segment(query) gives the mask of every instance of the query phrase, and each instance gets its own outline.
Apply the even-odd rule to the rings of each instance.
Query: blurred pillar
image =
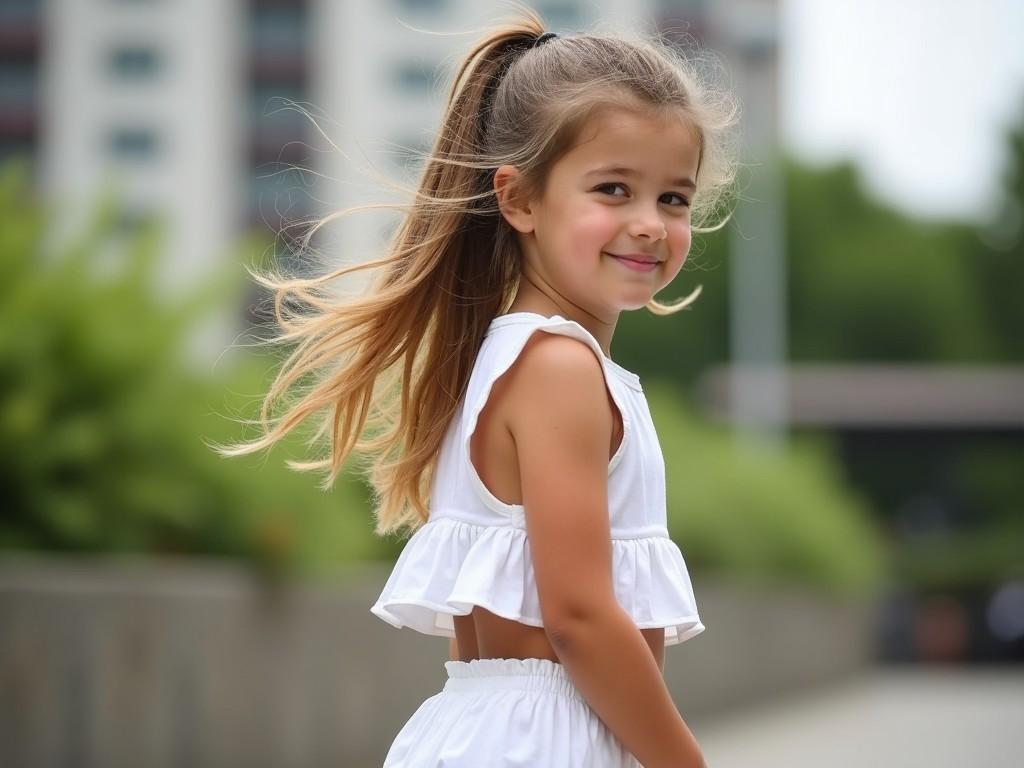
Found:
[[[732,0],[712,6],[714,34],[735,75],[735,89],[742,102],[743,170],[740,176],[741,188],[730,245],[730,339],[731,359],[730,406],[732,423],[748,443],[780,449],[785,439],[788,418],[786,368],[787,357],[786,280],[784,213],[784,187],[779,148],[779,72],[778,59],[779,13],[778,0]]]

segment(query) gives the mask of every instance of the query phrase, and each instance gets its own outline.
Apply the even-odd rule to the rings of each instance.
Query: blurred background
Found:
[[[299,438],[262,455],[222,460],[204,444],[242,438],[282,352],[254,346],[268,334],[267,298],[243,267],[274,262],[293,272],[370,258],[395,219],[361,214],[324,227],[304,249],[303,238],[318,217],[363,201],[394,199],[384,180],[412,183],[436,130],[451,70],[480,27],[511,10],[507,3],[455,0],[0,0],[0,765],[379,766],[400,725],[443,684],[448,641],[388,627],[368,612],[405,541],[373,536],[370,489],[353,468],[328,492],[283,464],[306,453]],[[714,766],[1018,766],[1024,750],[1024,355],[1024,3],[908,0],[553,0],[532,6],[564,35],[596,25],[661,33],[680,46],[707,45],[743,103],[743,165],[737,214],[722,231],[697,237],[684,271],[659,297],[670,301],[704,286],[692,310],[667,319],[636,312],[621,318],[612,354],[643,380],[666,459],[671,534],[686,556],[707,632],[666,653],[669,689]]]

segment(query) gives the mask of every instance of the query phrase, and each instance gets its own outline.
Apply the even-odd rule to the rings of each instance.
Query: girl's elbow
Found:
[[[616,603],[610,605],[603,601],[590,601],[548,611],[544,616],[545,632],[553,648],[565,650],[570,647],[573,641],[578,635],[591,631],[594,626],[602,625],[615,615],[617,610],[621,610]]]

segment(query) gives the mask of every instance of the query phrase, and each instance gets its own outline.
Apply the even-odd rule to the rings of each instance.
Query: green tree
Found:
[[[230,416],[252,416],[273,362],[254,356],[242,359],[219,378],[200,379],[185,366],[183,346],[191,330],[215,308],[238,305],[245,274],[237,259],[228,259],[225,270],[187,297],[174,301],[156,299],[154,272],[162,240],[158,224],[146,227],[127,239],[114,269],[100,269],[115,233],[116,205],[109,200],[100,205],[89,226],[57,258],[44,258],[41,247],[51,214],[31,198],[23,166],[8,165],[0,178],[0,389],[0,491],[6,508],[0,522],[0,549],[68,552],[194,554],[237,557],[269,569],[317,569],[353,559],[387,556],[395,545],[373,537],[365,486],[346,475],[331,493],[321,493],[311,477],[287,470],[280,455],[227,460],[214,453],[205,442],[239,439],[242,427]],[[253,253],[256,244],[246,242],[240,252]],[[281,450],[297,450],[294,440]]]
[[[821,437],[801,436],[783,453],[748,451],[729,429],[702,423],[666,381],[645,385],[665,458],[670,531],[693,570],[715,572],[747,583],[795,583],[816,585],[830,591],[866,594],[876,588],[887,573],[888,548],[871,518],[869,504],[847,484],[829,442]]]
[[[963,244],[980,292],[983,297],[982,306],[995,346],[993,360],[1005,362],[1024,360],[1024,305],[1020,295],[1024,280],[1024,98],[1019,118],[1006,132],[1007,164],[1003,179],[1001,200],[997,204],[990,219],[978,230],[963,238]]]
[[[965,362],[991,359],[997,347],[986,321],[985,304],[962,245],[966,230],[962,225],[921,223],[872,200],[863,192],[855,167],[846,163],[815,171],[790,163],[787,173],[787,233],[790,360],[797,361],[874,362]]]

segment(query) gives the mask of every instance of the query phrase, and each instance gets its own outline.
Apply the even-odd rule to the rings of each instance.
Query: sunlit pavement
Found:
[[[709,768],[801,768],[805,766],[828,768],[891,766],[902,768],[1024,768],[1024,667],[986,667],[971,669],[894,667],[876,670],[862,678],[823,691],[787,697],[773,704],[690,724],[702,747]]]

